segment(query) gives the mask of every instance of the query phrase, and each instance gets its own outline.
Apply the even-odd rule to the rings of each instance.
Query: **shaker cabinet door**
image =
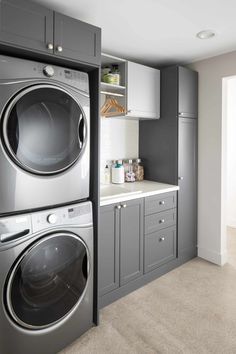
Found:
[[[182,117],[197,118],[198,110],[197,106],[198,104],[198,99],[197,101],[198,93],[198,76],[197,72],[188,69],[183,67],[178,67],[179,73],[179,81],[178,85],[179,95],[179,116]]]
[[[115,205],[109,205],[101,208],[100,217],[100,230],[98,244],[98,271],[99,277],[98,281],[99,285],[99,297],[119,287],[119,211]]]
[[[94,64],[100,64],[101,58],[101,31],[99,28],[64,15],[59,13],[55,13],[54,31],[55,33],[54,39],[55,47],[55,54],[59,56],[89,63]]]
[[[178,193],[178,247],[180,254],[192,252],[192,253],[196,252],[197,236],[197,159],[197,119],[179,118],[179,160],[178,164],[179,174],[179,185],[180,189]]]
[[[53,11],[50,10],[44,7],[29,1],[20,0],[0,0],[0,42],[9,45],[42,52],[52,53],[54,48],[48,49],[48,44],[53,44]]]
[[[156,69],[139,64],[131,62],[127,62],[127,116],[139,118],[156,119],[160,117],[160,71]]]
[[[138,199],[122,203],[120,214],[120,281],[121,286],[142,275],[143,273],[143,208],[143,199]]]

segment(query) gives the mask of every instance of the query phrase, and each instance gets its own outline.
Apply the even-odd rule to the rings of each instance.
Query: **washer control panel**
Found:
[[[35,232],[57,226],[70,225],[78,226],[92,225],[92,202],[84,202],[84,203],[72,205],[45,211],[36,212],[31,214],[32,218],[32,224],[33,232]]]

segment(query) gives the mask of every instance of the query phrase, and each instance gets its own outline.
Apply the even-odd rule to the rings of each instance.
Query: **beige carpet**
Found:
[[[148,354],[161,353],[176,354],[180,353],[189,354],[193,353],[200,354],[208,353],[221,354],[236,354],[236,231],[232,229],[229,233],[229,263],[222,268],[197,258],[187,263],[105,308],[101,312],[101,325],[90,330],[60,354]]]

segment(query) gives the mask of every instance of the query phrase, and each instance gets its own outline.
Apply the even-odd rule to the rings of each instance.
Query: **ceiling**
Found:
[[[235,0],[140,0],[45,0],[33,0],[55,10],[102,28],[102,51],[106,53],[111,54],[154,66],[176,63],[183,64],[228,52],[236,50],[236,32],[235,27],[236,5]],[[216,37],[206,40],[196,39],[196,33],[205,29],[213,29],[216,33]]]

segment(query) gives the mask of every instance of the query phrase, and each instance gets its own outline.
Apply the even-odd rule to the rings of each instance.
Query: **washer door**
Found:
[[[32,329],[40,329],[48,327],[56,323],[69,314],[72,310],[83,298],[88,280],[89,274],[89,257],[87,247],[83,241],[76,235],[69,233],[58,233],[46,236],[35,244],[22,255],[9,275],[8,282],[6,285],[6,301],[7,309],[12,318],[20,325],[25,328]]]
[[[32,173],[43,175],[48,175],[58,173],[67,169],[81,156],[86,143],[86,137],[87,129],[85,114],[77,101],[66,91],[59,87],[51,85],[34,85],[22,91],[11,101],[6,110],[3,121],[3,137],[7,151],[11,158],[22,168]]]

